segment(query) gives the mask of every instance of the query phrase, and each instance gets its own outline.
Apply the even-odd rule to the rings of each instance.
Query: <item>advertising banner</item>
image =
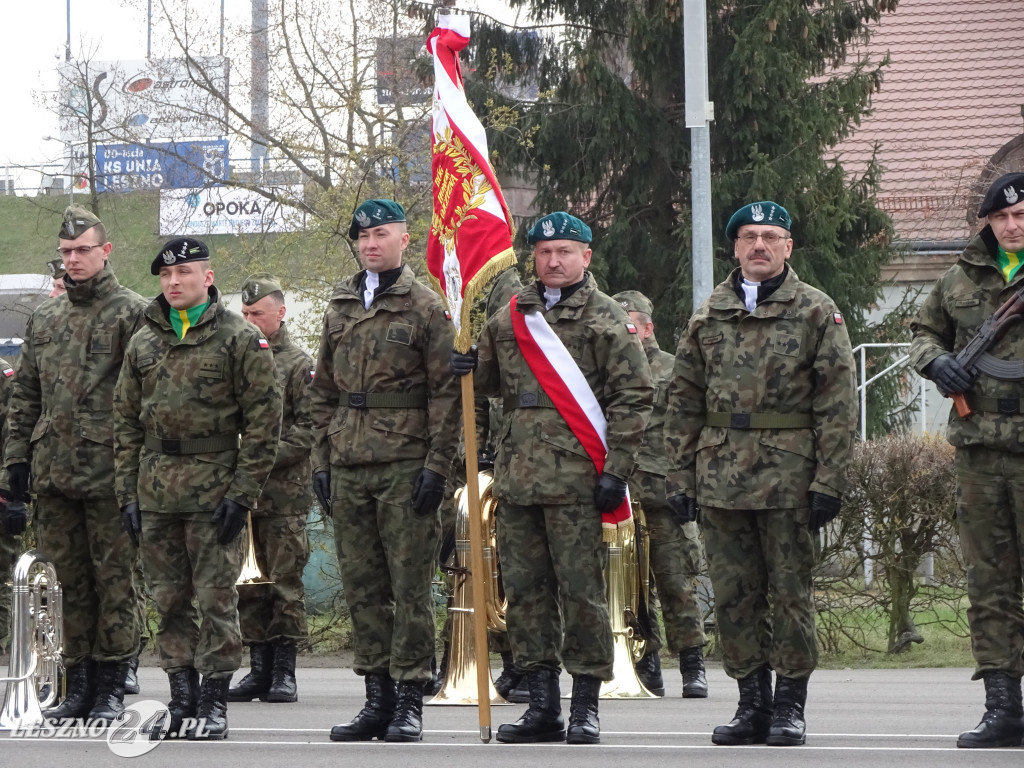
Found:
[[[97,191],[119,192],[149,189],[199,188],[227,179],[229,167],[228,142],[224,140],[165,142],[145,145],[131,144],[97,145],[95,161],[96,185]]]
[[[160,197],[160,236],[273,233],[299,231],[304,228],[304,214],[296,208],[272,200],[252,190],[224,187],[214,187],[205,189],[183,190],[162,190]],[[273,189],[276,194],[285,199],[302,200],[303,185],[288,185]]]
[[[181,59],[67,62],[60,66],[59,111],[61,137],[63,141],[84,142],[91,138],[93,142],[128,141],[148,143],[155,139],[216,136],[225,134],[226,106],[228,94],[229,62],[226,57],[197,57],[192,65]]]

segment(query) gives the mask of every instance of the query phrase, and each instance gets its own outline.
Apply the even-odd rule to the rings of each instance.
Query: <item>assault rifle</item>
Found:
[[[1024,284],[985,321],[977,333],[956,356],[957,362],[972,375],[976,375],[979,371],[999,380],[1024,380],[1024,361],[1014,361],[1000,360],[987,352],[1003,335],[1011,323],[1024,315]],[[965,394],[961,392],[951,395],[960,418],[967,419],[973,412],[967,402]]]

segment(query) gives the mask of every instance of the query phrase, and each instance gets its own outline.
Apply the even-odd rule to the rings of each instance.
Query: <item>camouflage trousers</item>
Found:
[[[10,614],[12,598],[11,580],[14,566],[24,550],[21,536],[13,536],[5,533],[0,526],[0,571],[3,575],[0,581],[0,648],[8,647],[8,637],[10,630]]]
[[[607,548],[602,539],[601,517],[592,504],[529,506],[514,505],[501,502],[497,511],[498,548],[504,588],[508,603],[506,619],[512,652],[517,665],[523,668],[559,668],[560,661],[571,675],[594,675],[602,680],[611,680],[613,675],[613,642],[604,577]]]
[[[722,649],[724,669],[730,677],[741,679],[767,664],[784,677],[805,678],[817,667],[818,656],[813,599],[813,569],[820,552],[820,537],[808,527],[809,510],[805,508],[750,511],[703,507],[702,524],[710,577],[715,596],[715,611]]]
[[[961,447],[956,449],[955,462],[957,477],[957,516],[961,546],[966,566],[968,595],[970,602],[967,612],[976,667],[973,679],[980,679],[984,671],[1004,671],[1017,678],[1024,674],[1024,604],[1022,600],[1022,581],[1024,553],[1024,454],[1002,452],[981,447]]]
[[[34,523],[38,547],[53,561],[63,594],[63,655],[65,665],[72,666],[90,657],[98,661],[116,661],[128,659],[138,651],[140,632],[138,608],[139,598],[134,576],[139,552],[121,529],[120,510],[115,498],[82,500],[39,495],[35,500]]]
[[[288,513],[281,512],[266,516],[254,514],[252,519],[254,551],[261,574],[272,583],[239,585],[239,620],[243,639],[246,644],[304,640],[308,636],[302,574],[311,553],[306,528],[307,510]]]
[[[703,646],[707,641],[703,628],[704,621],[697,595],[697,578],[701,573],[702,547],[699,529],[695,522],[679,526],[668,507],[646,502],[643,507],[649,538],[651,580],[660,601],[668,648],[674,655],[687,648]],[[655,621],[651,621],[656,633],[647,646],[647,652],[659,650],[662,645]]]
[[[355,673],[382,673],[400,681],[430,681],[435,635],[431,582],[436,569],[439,533],[438,515],[418,519],[412,512],[412,487],[423,465],[420,459],[331,469],[331,503],[340,573],[352,624]]]
[[[157,610],[158,622],[155,644],[162,668],[169,674],[194,668],[210,679],[227,678],[240,667],[242,644],[238,620],[236,583],[245,557],[245,532],[227,546],[217,543],[218,525],[212,522],[209,514],[187,515],[144,511],[141,553],[147,583]]]

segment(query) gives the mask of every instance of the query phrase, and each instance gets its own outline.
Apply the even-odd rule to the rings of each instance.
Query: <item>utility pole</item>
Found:
[[[714,105],[708,99],[707,37],[706,0],[683,0],[684,65],[685,69],[685,118],[691,137],[691,185],[693,310],[697,309],[711,294],[714,284],[711,218],[710,124],[714,116]]]
[[[251,157],[251,171],[255,180],[261,180],[267,156],[267,137],[269,133],[269,60],[268,0],[252,0],[251,16],[252,20],[251,65],[252,96],[251,117],[253,125],[253,137]]]

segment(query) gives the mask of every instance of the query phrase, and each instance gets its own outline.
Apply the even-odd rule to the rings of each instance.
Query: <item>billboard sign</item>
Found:
[[[59,111],[61,137],[63,141],[84,142],[90,138],[95,142],[126,140],[148,143],[154,139],[212,136],[225,134],[229,65],[227,57],[196,57],[191,65],[184,59],[66,62],[60,68]]]
[[[109,144],[97,146],[95,160],[96,190],[118,192],[149,189],[197,188],[228,179],[228,141],[224,140],[164,142],[144,145],[134,144]]]
[[[162,190],[160,197],[160,236],[275,233],[299,231],[304,228],[304,214],[294,207],[272,200],[252,190],[227,187],[213,187],[204,189],[182,190]],[[302,200],[303,185],[287,185],[271,190],[282,199]]]

